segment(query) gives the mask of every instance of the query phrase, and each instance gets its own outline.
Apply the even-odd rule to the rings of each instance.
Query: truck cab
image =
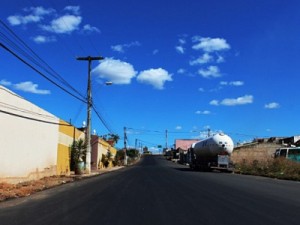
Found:
[[[283,157],[284,158],[295,161],[300,162],[300,147],[283,147],[285,148],[280,148],[275,151],[275,158]]]

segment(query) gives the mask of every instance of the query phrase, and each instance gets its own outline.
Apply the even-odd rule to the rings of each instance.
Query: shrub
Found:
[[[244,161],[241,163],[235,165],[235,172],[237,173],[253,175],[265,176],[282,179],[299,180],[300,180],[300,163],[298,163],[294,161],[285,159],[286,158],[274,158],[276,159],[265,161],[261,161],[253,160],[252,162],[248,162]]]

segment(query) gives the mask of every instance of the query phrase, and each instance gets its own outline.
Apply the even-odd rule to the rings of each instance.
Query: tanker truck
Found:
[[[192,144],[188,151],[188,161],[190,168],[197,170],[201,170],[208,171],[215,169],[229,172],[233,170],[233,165],[230,160],[230,154],[232,153],[234,146],[232,139],[228,135],[221,133],[217,133],[212,136],[198,142]]]

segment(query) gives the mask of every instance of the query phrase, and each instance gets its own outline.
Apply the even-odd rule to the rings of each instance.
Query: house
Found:
[[[183,163],[181,164],[187,163],[188,159],[187,156],[188,150],[191,146],[194,143],[199,141],[199,139],[176,139],[175,142],[175,149],[178,153],[178,155],[179,163]]]
[[[113,167],[112,160],[116,155],[117,151],[114,147],[113,147],[106,141],[96,135],[92,135],[91,140],[92,151],[91,154],[91,164],[92,162],[91,168],[92,170],[96,170],[101,169],[105,167],[103,164],[103,156],[108,156],[111,158],[107,161],[109,162],[108,167]]]

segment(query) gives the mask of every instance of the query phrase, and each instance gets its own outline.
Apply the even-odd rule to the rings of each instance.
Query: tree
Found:
[[[103,140],[107,141],[111,146],[113,146],[117,143],[120,138],[119,135],[115,134],[107,134],[102,136]]]

